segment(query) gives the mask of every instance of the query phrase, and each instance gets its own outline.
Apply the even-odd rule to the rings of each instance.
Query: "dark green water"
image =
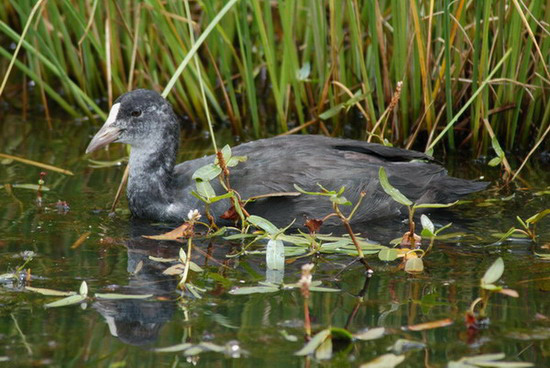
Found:
[[[148,240],[139,235],[159,232],[156,228],[134,223],[123,213],[111,219],[104,209],[110,207],[124,167],[91,168],[83,152],[95,128],[88,123],[55,122],[56,130],[48,132],[43,121],[22,122],[18,117],[6,116],[0,126],[0,152],[56,165],[74,171],[74,177],[48,171],[45,181],[50,190],[44,193],[42,207],[36,206],[36,191],[15,188],[11,197],[5,188],[0,188],[0,273],[10,272],[23,263],[22,251],[34,251],[34,259],[25,267],[31,269],[31,281],[13,281],[0,283],[0,366],[107,367],[167,367],[196,365],[207,367],[291,367],[314,366],[355,367],[385,353],[399,338],[422,342],[425,347],[404,352],[405,360],[399,367],[442,367],[462,357],[488,353],[504,353],[507,361],[530,361],[537,367],[550,366],[550,261],[534,254],[550,253],[550,216],[538,224],[538,243],[516,238],[497,244],[492,233],[503,232],[518,224],[515,216],[526,218],[550,206],[550,167],[535,158],[526,170],[518,187],[505,191],[488,190],[477,197],[480,202],[462,205],[452,211],[454,224],[449,231],[458,234],[447,240],[436,241],[434,251],[425,258],[426,271],[419,275],[410,275],[397,268],[399,261],[384,263],[375,256],[368,259],[375,270],[374,277],[366,279],[362,266],[354,265],[335,279],[339,271],[351,261],[350,257],[335,255],[305,259],[287,266],[284,276],[285,283],[297,282],[300,276],[300,266],[308,261],[316,263],[313,280],[322,280],[324,286],[342,289],[337,293],[312,293],[310,308],[314,332],[329,327],[346,327],[352,332],[375,327],[386,327],[385,337],[371,341],[357,341],[340,347],[331,360],[322,362],[293,355],[304,345],[303,300],[299,290],[244,296],[229,295],[228,291],[234,286],[255,285],[266,278],[264,255],[252,255],[236,259],[224,257],[237,246],[220,241],[199,242],[193,258],[206,272],[191,275],[192,283],[206,290],[200,299],[187,298],[177,303],[176,280],[161,273],[168,266],[150,260],[147,256],[174,257],[181,246],[176,242]],[[479,282],[485,271],[499,255],[504,259],[505,273],[497,284],[518,291],[519,299],[498,294],[492,295],[487,312],[491,322],[484,328],[472,333],[464,324],[465,312],[480,293]],[[77,290],[84,279],[87,283],[92,297],[96,291],[155,295],[147,300],[109,300],[89,299],[86,304],[46,309],[43,304],[58,299],[26,291],[24,285],[62,290]],[[41,169],[3,159],[0,165],[0,184],[37,183]],[[192,358],[179,353],[157,353],[151,349],[187,342],[197,344],[205,341],[236,349],[242,354],[206,352]],[[457,159],[446,164],[456,176],[496,178],[499,170]],[[385,244],[407,229],[405,225],[354,229]],[[209,145],[204,139],[192,139],[185,144],[185,157],[199,157]],[[417,332],[406,330],[407,326],[446,318],[454,322],[448,326]],[[124,156],[124,148],[117,147],[94,158],[113,160]],[[66,212],[56,209],[57,200],[69,202],[70,210]],[[76,249],[71,246],[87,231],[90,235]],[[499,199],[514,194],[509,201],[486,202],[481,199]],[[289,341],[284,335],[296,336],[296,341]]]

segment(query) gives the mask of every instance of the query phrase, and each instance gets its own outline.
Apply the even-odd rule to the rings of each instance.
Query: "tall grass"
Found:
[[[348,126],[361,127],[363,137],[385,138],[397,145],[423,147],[470,149],[480,155],[490,151],[492,130],[505,149],[527,148],[543,139],[550,125],[550,74],[550,4],[542,0],[432,1],[310,0],[240,0],[219,22],[198,50],[198,63],[189,63],[176,80],[168,97],[178,110],[206,127],[205,104],[199,87],[199,78],[216,121],[229,123],[234,133],[256,137],[283,132],[303,125],[340,135]],[[49,96],[44,103],[62,108],[72,115],[99,116],[117,95],[134,88],[151,88],[160,91],[168,84],[202,32],[224,6],[224,1],[189,1],[192,19],[187,18],[183,1],[148,0],[140,1],[59,0],[44,2],[27,32],[9,80],[10,88],[23,90],[24,76],[36,82],[35,96]],[[0,37],[3,45],[18,43],[36,0],[5,0],[0,3]],[[390,103],[393,92],[399,81],[403,81],[399,103],[386,123],[371,131]],[[1,71],[6,72],[14,50],[1,46]],[[436,139],[445,126],[445,139]],[[506,58],[499,69],[494,69],[506,54]],[[195,31],[195,37],[189,33],[189,23]],[[468,108],[462,109],[474,94]]]

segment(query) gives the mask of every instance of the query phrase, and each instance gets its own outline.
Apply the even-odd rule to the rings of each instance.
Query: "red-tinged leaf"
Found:
[[[420,331],[432,329],[436,328],[445,327],[450,325],[454,322],[452,319],[448,318],[446,319],[445,319],[434,321],[419,324],[415,325],[408,326],[407,329],[411,331]]]
[[[477,321],[476,316],[468,311],[465,315],[465,324],[467,328],[472,328],[477,329]]]
[[[413,234],[413,242],[411,242],[410,232],[406,232],[405,234],[404,232],[401,242],[401,246],[406,247],[415,248],[420,245],[422,239],[419,235],[415,234]]]
[[[305,225],[308,229],[310,233],[315,233],[319,231],[323,223],[323,221],[319,219],[307,219],[305,223]]]
[[[233,221],[235,221],[239,219],[239,216],[236,210],[235,209],[234,205],[231,205],[231,207],[225,211],[222,215],[219,216],[220,218],[221,219]]]
[[[157,240],[176,240],[180,238],[185,238],[192,237],[194,234],[193,226],[189,223],[186,222],[181,225],[175,229],[166,233],[158,235],[146,236],[142,236],[145,238]]]
[[[502,289],[498,291],[500,293],[511,297],[518,298],[519,296],[518,292],[516,290],[510,289]]]

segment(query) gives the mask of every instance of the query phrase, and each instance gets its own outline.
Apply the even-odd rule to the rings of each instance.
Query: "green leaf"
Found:
[[[390,354],[384,354],[366,363],[360,365],[360,368],[394,368],[405,360],[405,355],[397,355],[389,353]]]
[[[35,292],[43,295],[50,296],[69,296],[76,295],[76,292],[71,292],[52,290],[53,289],[40,288],[25,286],[25,289],[29,291]]]
[[[337,292],[341,291],[340,289],[336,289],[332,288],[324,287],[311,286],[309,289],[310,291],[319,292]]]
[[[385,192],[393,198],[393,200],[406,206],[411,206],[413,203],[396,188],[390,184],[384,167],[381,166],[379,169],[379,177],[380,183]]]
[[[546,209],[542,211],[527,219],[525,222],[529,224],[535,224],[539,221],[546,216],[550,214],[550,209]]]
[[[497,353],[495,354],[484,354],[475,356],[465,357],[462,358],[458,361],[453,361],[449,362],[449,367],[484,367],[509,368],[519,368],[530,367],[535,366],[529,362],[513,362],[501,361],[499,360],[504,359],[505,355],[504,353]]]
[[[497,155],[497,157],[501,159],[505,157],[505,154],[500,145],[498,141],[496,136],[493,136],[491,140],[491,143],[494,150]]]
[[[344,102],[339,104],[325,111],[319,115],[319,118],[323,120],[326,120],[331,118],[338,114],[345,106]]]
[[[179,344],[162,348],[156,348],[152,350],[155,352],[165,353],[180,352],[186,350],[192,346],[194,345],[190,343],[181,343],[183,344]]]
[[[229,294],[234,295],[245,295],[261,293],[271,293],[276,292],[280,290],[279,287],[278,287],[277,287],[255,286],[257,287],[245,287],[235,288],[229,291]]]
[[[406,272],[410,272],[414,273],[419,272],[423,272],[424,268],[423,262],[422,258],[409,258],[406,262],[404,271]]]
[[[234,167],[238,165],[238,163],[247,161],[247,157],[245,156],[233,156],[227,161],[226,162],[226,166],[229,167]]]
[[[417,209],[420,208],[445,208],[450,207],[458,203],[458,201],[456,201],[454,202],[445,204],[431,203],[414,204],[413,208]]]
[[[37,191],[39,189],[39,185],[35,184],[13,184],[12,187],[16,189],[25,189]],[[47,187],[42,185],[41,190],[45,192],[51,190]]]
[[[93,296],[100,299],[117,300],[121,300],[146,299],[150,298],[154,296],[153,294],[146,294],[138,295],[136,294],[132,295],[128,294],[108,293],[97,293]]]
[[[85,300],[86,300],[86,296],[80,295],[73,295],[68,297],[49,303],[45,304],[45,308],[59,307],[71,305],[76,304],[78,304]]]
[[[498,257],[485,273],[481,280],[482,285],[492,284],[500,279],[504,271],[504,263],[501,257]]]
[[[423,232],[422,236],[426,236],[424,235],[424,231],[425,229],[428,233],[428,237],[433,237],[435,234],[435,228],[433,223],[426,215],[422,214],[421,217],[421,223],[423,228]]]
[[[306,191],[297,185],[295,184],[293,184],[294,188],[299,192],[303,194],[313,195],[326,196],[330,196],[334,194],[335,193],[330,193],[316,192]]]
[[[492,284],[481,284],[481,288],[486,289],[484,290],[495,291],[499,291],[503,289],[502,287]]]
[[[383,249],[378,253],[378,257],[380,260],[388,262],[388,261],[392,261],[398,258],[398,252],[396,249],[390,248],[385,248],[387,249]]]
[[[284,270],[285,260],[285,253],[284,244],[281,240],[275,239],[269,239],[269,240],[266,246],[266,265],[267,269],[274,270]]]
[[[84,297],[87,297],[88,291],[88,287],[86,281],[83,281],[81,284],[79,291],[79,294]]]
[[[273,235],[277,234],[280,230],[274,225],[266,219],[259,216],[253,215],[252,215],[247,218],[248,221],[256,227],[261,229],[268,233],[268,234]]]
[[[502,161],[502,158],[500,157],[495,157],[489,161],[488,164],[489,166],[494,167],[500,165]]]
[[[296,74],[296,79],[299,81],[306,81],[308,78],[310,74],[311,70],[311,65],[309,62],[305,62],[302,67],[302,68],[299,69]]]
[[[435,231],[435,235],[437,235],[441,232],[445,230],[451,226],[452,226],[452,222],[446,225]]]
[[[229,161],[232,156],[232,151],[230,146],[229,145],[225,145],[221,150],[223,158],[227,165],[228,160]]]
[[[324,329],[313,336],[311,340],[304,345],[299,351],[294,354],[298,356],[303,356],[313,354],[318,347],[329,337],[331,333],[330,329]]]
[[[217,196],[216,196],[209,198],[208,202],[211,204],[219,201],[223,199],[226,199],[231,197],[232,195],[232,193],[228,192],[227,193]]]
[[[331,195],[330,198],[330,200],[334,203],[341,205],[352,205],[352,203],[345,198],[346,197],[335,195]]]
[[[320,361],[323,360],[327,360],[332,358],[333,348],[332,339],[330,338],[326,338],[318,347],[315,351],[315,358]]]
[[[192,178],[194,180],[210,181],[211,180],[217,177],[221,172],[221,168],[218,166],[214,164],[208,164],[198,169],[193,173]]]
[[[374,328],[366,330],[366,331],[355,334],[352,336],[356,339],[365,341],[378,339],[379,338],[383,337],[385,333],[385,328],[383,327],[377,327],[379,328]]]
[[[250,238],[258,237],[259,236],[255,234],[239,233],[238,234],[234,234],[224,237],[225,240],[240,240]]]
[[[197,193],[201,196],[205,198],[206,198],[209,203],[211,198],[216,196],[216,194],[212,186],[209,181],[207,181],[197,180],[196,183]]]

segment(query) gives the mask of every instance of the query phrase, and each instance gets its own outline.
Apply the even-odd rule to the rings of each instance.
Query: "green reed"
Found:
[[[44,2],[28,30],[8,81],[10,91],[23,91],[24,75],[35,82],[34,95],[49,107],[60,107],[72,115],[104,116],[103,110],[121,93],[133,88],[151,88],[160,91],[173,79],[173,87],[168,97],[178,110],[206,127],[206,109],[199,85],[203,85],[205,97],[217,123],[229,122],[234,134],[258,137],[285,131],[308,124],[310,130],[327,129],[332,134],[340,134],[347,124],[361,130],[358,137],[367,137],[389,104],[397,83],[403,81],[399,104],[384,125],[378,127],[374,137],[384,137],[395,144],[418,147],[431,145],[443,128],[452,125],[438,145],[449,149],[469,147],[479,154],[487,153],[491,146],[490,126],[504,149],[526,148],[543,141],[550,126],[550,77],[547,66],[550,62],[550,6],[544,0],[429,1],[322,0],[239,1],[220,19],[215,19],[226,1],[189,1],[192,19],[185,16],[185,2],[154,0],[133,1],[61,0]],[[5,0],[0,3],[0,35],[3,45],[17,44],[36,0]],[[216,26],[197,50],[198,61],[177,69],[214,18]],[[2,46],[0,70],[6,74],[14,49]],[[457,114],[475,92],[475,97],[465,115],[456,119]],[[509,57],[488,82],[487,77],[509,50]],[[333,107],[340,110],[323,121],[319,115]],[[350,105],[361,107],[364,121],[357,124],[356,108],[348,109]],[[357,103],[345,105],[353,96],[361,96]],[[195,32],[194,38],[189,33],[189,22]]]

